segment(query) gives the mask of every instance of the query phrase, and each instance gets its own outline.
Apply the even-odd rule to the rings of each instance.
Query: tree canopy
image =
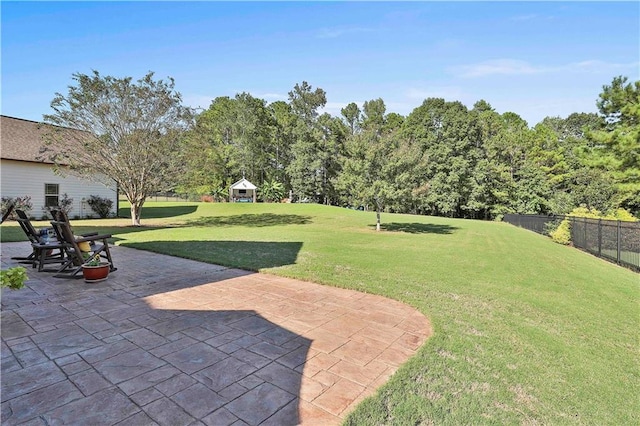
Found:
[[[605,212],[622,207],[640,215],[640,82],[630,83],[626,77],[615,77],[597,99],[598,114],[576,112],[565,118],[549,116],[532,127],[515,112],[498,113],[486,100],[478,100],[471,109],[457,101],[430,97],[406,116],[387,112],[383,98],[345,105],[337,118],[323,111],[327,104],[327,93],[305,81],[292,87],[287,101],[266,102],[247,93],[215,98],[208,109],[198,114],[192,127],[190,110],[183,108],[172,82],[154,81],[152,72],[134,84],[130,78],[101,77],[96,71],[92,76],[73,75],[77,83],[66,96],[57,94],[52,104],[55,113],[46,117],[48,123],[85,132],[83,138],[58,138],[46,147],[60,163],[70,165],[72,170],[87,173],[99,172],[114,179],[135,207],[139,224],[139,211],[146,196],[165,186],[184,193],[224,200],[229,185],[244,176],[263,189],[259,193],[263,201],[277,201],[288,195],[294,200],[376,210],[379,228],[381,212],[403,212],[467,218],[493,219],[507,213],[565,214],[580,206]]]
[[[152,71],[134,83],[132,77],[120,78],[100,75],[97,70],[90,75],[79,73],[72,75],[76,85],[69,86],[67,94],[57,93],[51,103],[53,113],[44,116],[45,122],[54,126],[49,125],[43,153],[54,161],[61,173],[71,172],[93,180],[113,180],[131,204],[131,217],[133,225],[140,225],[141,209],[147,197],[156,192],[173,188],[184,169],[179,154],[182,148],[182,136],[192,123],[192,110],[182,106],[181,96],[174,88],[174,79],[154,80]]]
[[[531,127],[515,112],[498,113],[486,100],[478,100],[471,110],[460,102],[434,98],[427,99],[407,116],[387,112],[383,99],[368,100],[360,106],[354,102],[347,104],[336,118],[321,112],[327,103],[326,92],[305,82],[295,85],[287,102],[262,103],[258,109],[249,109],[251,118],[233,113],[245,94],[235,100],[214,100],[211,107],[199,116],[196,132],[205,144],[196,150],[200,155],[191,165],[191,173],[202,176],[203,152],[213,149],[219,161],[209,168],[209,182],[227,182],[236,180],[243,174],[251,174],[257,184],[279,182],[294,199],[343,206],[361,206],[378,212],[387,211],[489,219],[508,213],[564,214],[580,206],[608,211],[624,206],[639,215],[638,123],[640,116],[638,82],[631,84],[623,77],[616,77],[611,85],[605,86],[598,102],[599,114],[576,112],[565,118],[548,117]],[[225,127],[228,136],[242,131],[251,136],[226,141],[241,153],[244,162],[220,149],[221,127]]]
[[[605,85],[597,103],[599,110],[605,121],[604,128],[590,131],[587,136],[593,143],[594,163],[605,171],[610,171],[617,187],[618,204],[636,212],[640,211],[640,81],[631,84],[626,77],[619,76],[614,79],[611,85]]]

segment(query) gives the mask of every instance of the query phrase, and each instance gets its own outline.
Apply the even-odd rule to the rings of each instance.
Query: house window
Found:
[[[45,207],[57,207],[59,204],[59,184],[45,184]]]
[[[239,192],[239,194],[244,195],[246,194],[246,189],[240,189]]]

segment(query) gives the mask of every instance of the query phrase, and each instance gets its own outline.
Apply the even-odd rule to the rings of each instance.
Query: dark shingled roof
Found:
[[[45,131],[41,123],[2,115],[0,118],[0,158],[6,159],[45,163],[52,163],[49,161],[40,160],[43,141],[42,137]]]

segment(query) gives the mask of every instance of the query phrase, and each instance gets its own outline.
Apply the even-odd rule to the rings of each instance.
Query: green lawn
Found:
[[[369,292],[400,300],[419,309],[433,321],[434,334],[413,358],[398,371],[376,396],[368,399],[346,420],[346,424],[584,424],[613,425],[640,424],[640,275],[571,248],[552,243],[550,239],[507,224],[420,216],[382,214],[384,232],[374,232],[375,214],[319,205],[257,204],[150,203],[143,209],[143,228],[130,228],[126,219],[71,221],[78,233],[97,229],[112,233],[117,244]],[[2,225],[2,241],[25,239],[13,223]]]

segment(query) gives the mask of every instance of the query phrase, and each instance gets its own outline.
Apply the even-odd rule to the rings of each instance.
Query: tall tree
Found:
[[[447,216],[475,216],[473,209],[478,207],[469,203],[474,169],[479,158],[480,151],[477,145],[480,138],[480,128],[474,116],[459,102],[445,102],[444,99],[430,98],[408,116],[403,131],[407,137],[421,147],[423,154],[428,160],[422,172],[421,180],[429,182],[428,191],[424,192],[417,207],[420,211]]]
[[[183,148],[183,161],[186,166],[186,170],[181,179],[180,189],[185,192],[200,195],[206,195],[223,191],[228,192],[228,187],[239,173],[241,167],[237,161],[238,154],[234,144],[234,130],[236,126],[236,100],[225,96],[214,98],[208,109],[197,115],[195,126],[187,135]]]
[[[613,188],[607,171],[594,169],[585,158],[584,152],[593,148],[593,144],[586,139],[586,132],[602,128],[603,121],[597,114],[575,113],[564,119],[557,117],[546,117],[534,127],[530,144],[526,154],[527,161],[538,167],[545,173],[551,194],[548,203],[548,207],[551,212],[558,214],[565,214],[582,205],[602,211],[609,211],[614,207],[612,204]]]
[[[236,94],[236,106],[234,128],[234,145],[237,155],[237,160],[243,175],[253,181],[263,183],[271,173],[269,157],[272,150],[271,143],[272,117],[266,106],[266,101],[254,97],[247,93]]]
[[[347,126],[349,127],[350,135],[355,135],[359,130],[361,122],[361,111],[357,105],[357,104],[352,102],[345,107],[341,109],[341,114]]]
[[[514,211],[511,205],[511,200],[514,185],[513,166],[505,161],[503,146],[508,145],[505,141],[507,138],[505,129],[506,125],[504,117],[495,111],[488,102],[481,100],[474,104],[472,112],[475,116],[480,130],[479,139],[479,144],[482,154],[474,170],[473,184],[469,206],[473,209],[484,213],[483,218],[497,217],[508,212]]]
[[[318,201],[328,205],[337,203],[337,194],[335,188],[335,183],[341,167],[340,160],[344,153],[344,144],[349,130],[341,120],[326,113],[319,117],[318,124],[321,131],[320,146],[319,148],[321,180],[321,199]]]
[[[381,132],[385,121],[386,106],[383,99],[379,98],[374,100],[365,101],[363,105],[362,122],[362,127],[366,128],[370,130],[374,129]]]
[[[265,101],[244,92],[236,95],[233,99],[226,97],[218,97],[211,104],[209,108],[197,117],[196,126],[185,144],[189,154],[185,161],[189,166],[189,170],[184,176],[182,187],[198,193],[211,193],[222,189],[226,191],[231,183],[243,176],[254,182],[259,184],[269,179],[275,166],[272,159],[274,148],[273,129],[275,121]]]
[[[293,191],[297,199],[307,199],[320,202],[324,197],[323,190],[322,155],[322,144],[323,133],[318,122],[319,112],[318,110],[326,105],[326,93],[320,88],[314,89],[306,81],[301,84],[296,84],[294,88],[289,94],[289,101],[292,112],[297,118],[294,133],[295,141],[291,148],[292,158],[287,170]]]
[[[295,141],[295,133],[297,122],[297,117],[293,113],[290,105],[283,101],[276,101],[269,105],[269,109],[271,113],[273,126],[272,131],[271,158],[270,158],[272,174],[271,178],[279,182],[283,183],[285,191],[291,190],[290,180],[286,170],[291,162],[292,156],[292,146]]]
[[[597,144],[593,153],[598,157],[597,165],[606,169],[611,170],[620,195],[619,205],[640,214],[640,81],[628,82],[628,77],[618,76],[613,79],[611,85],[605,85],[597,103],[598,108],[607,123],[605,129],[588,133],[588,137]]]
[[[175,91],[174,80],[154,80],[152,71],[134,83],[131,77],[119,78],[101,75],[95,70],[92,75],[77,73],[72,75],[76,85],[70,86],[67,95],[57,93],[51,103],[53,113],[44,116],[44,122],[55,125],[48,134],[44,148],[45,155],[52,159],[62,172],[67,171],[92,179],[98,179],[100,175],[113,179],[131,204],[132,225],[139,226],[142,208],[147,197],[158,191],[172,189],[183,169],[179,159],[180,143],[185,131],[192,125],[192,112],[183,106],[180,94]]]
[[[319,109],[325,106],[327,101],[326,96],[326,92],[320,88],[313,89],[311,85],[307,82],[303,80],[302,84],[296,84],[293,90],[288,93],[289,97],[289,101],[293,112],[308,126],[313,126],[319,115]]]
[[[376,231],[381,230],[381,214],[389,205],[398,200],[402,200],[401,204],[407,203],[412,191],[417,186],[413,173],[419,153],[406,139],[402,138],[397,128],[385,131],[384,102],[380,99],[364,103],[375,108],[369,109],[363,124],[362,131],[348,138],[346,144],[346,152],[343,158],[342,170],[337,182],[337,186],[352,204],[356,203],[374,207],[376,213]]]

